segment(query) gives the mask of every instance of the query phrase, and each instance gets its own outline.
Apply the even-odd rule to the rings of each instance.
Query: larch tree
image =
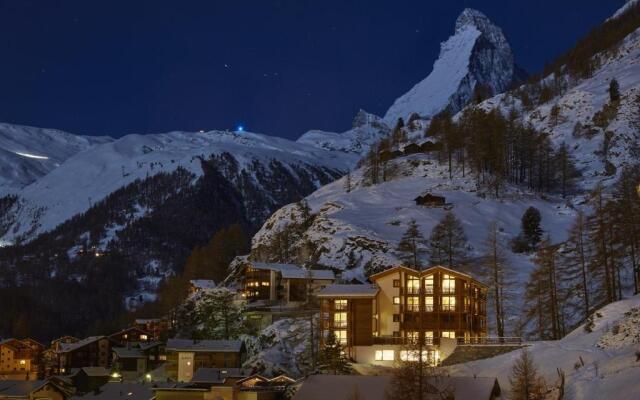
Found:
[[[583,320],[588,317],[591,309],[588,268],[592,254],[592,245],[589,239],[587,221],[583,211],[579,210],[575,220],[569,231],[568,238],[563,247],[564,250],[559,259],[558,266],[559,275],[565,288],[563,297],[567,302],[571,302],[575,297],[582,302],[582,310]],[[578,292],[578,296],[574,295]],[[578,303],[574,306],[578,307]]]
[[[400,255],[401,260],[416,269],[421,269],[421,258],[425,251],[425,240],[415,220],[411,220],[397,247],[397,251]]]
[[[432,264],[444,265],[451,267],[463,264],[466,260],[467,254],[467,240],[462,223],[458,220],[452,212],[447,212],[443,219],[433,228],[429,241],[429,246],[430,260]]]
[[[514,363],[509,380],[511,386],[511,390],[508,396],[509,400],[544,400],[546,396],[546,385],[543,378],[539,374],[532,356],[528,350],[522,350],[519,358]]]
[[[488,282],[490,282],[490,288],[494,302],[494,308],[496,324],[496,334],[501,338],[505,337],[505,327],[504,322],[505,318],[504,305],[505,298],[504,294],[505,280],[506,258],[499,241],[499,230],[496,220],[490,223],[487,236],[485,242],[484,265],[483,272]]]

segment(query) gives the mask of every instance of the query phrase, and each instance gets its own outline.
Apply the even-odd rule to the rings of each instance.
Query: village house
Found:
[[[133,326],[143,331],[148,332],[151,336],[151,340],[159,340],[163,339],[166,335],[172,328],[172,324],[170,318],[147,318],[143,319],[135,319]]]
[[[453,352],[458,343],[475,342],[487,336],[486,309],[487,286],[468,275],[448,268],[437,266],[420,271],[400,266],[370,276],[373,284],[351,285],[329,285],[317,295],[321,300],[321,321],[324,341],[331,331],[351,358],[358,362],[392,366],[396,360],[409,360],[416,352],[406,351],[406,345],[416,343],[421,336],[426,346],[427,357],[432,364],[437,364]]]
[[[58,353],[59,348],[60,350],[60,344],[67,343],[74,343],[80,340],[72,336],[64,336],[57,339],[52,340],[49,348],[43,350],[41,360],[42,360],[44,377],[47,378],[51,376],[59,374]]]
[[[146,342],[152,340],[152,335],[148,332],[141,329],[137,327],[130,327],[117,332],[112,334],[107,337],[114,345],[122,346],[128,343],[135,343]]]
[[[446,205],[446,201],[445,197],[441,196],[434,195],[430,193],[426,193],[419,196],[414,199],[417,205],[428,207],[443,207]]]
[[[112,364],[114,371],[125,381],[130,381],[137,380],[150,370],[155,369],[165,359],[164,354],[164,345],[158,341],[147,341],[149,342],[128,343],[123,347],[113,347],[112,350],[113,359]]]
[[[315,294],[321,289],[335,281],[334,271],[305,269],[297,265],[290,264],[264,263],[253,262],[244,268],[242,275],[242,293],[245,299],[250,302],[262,302],[268,304],[282,304],[290,306],[295,306],[306,302],[309,293]]]
[[[45,349],[43,345],[31,339],[15,339],[11,338],[0,341],[0,379],[13,380],[37,380],[41,366],[40,362],[42,351]]]
[[[189,280],[189,294],[192,295],[196,294],[204,290],[208,290],[216,288],[216,284],[213,280],[199,279],[194,280]]]
[[[293,400],[307,400],[344,399],[359,398],[369,400],[385,400],[392,383],[392,376],[336,375],[313,375],[306,378],[299,389],[293,397]],[[425,398],[430,400],[443,399],[468,400],[496,400],[501,398],[501,389],[497,377],[443,377],[431,378],[426,379],[426,392],[430,394]]]
[[[272,378],[267,378],[260,375],[251,374],[250,370],[235,368],[200,368],[189,383],[178,384],[172,387],[165,387],[154,389],[156,396],[156,400],[204,400],[211,399],[234,400],[273,400],[282,399],[286,388],[296,381],[292,378],[282,375]]]
[[[38,399],[47,400],[66,400],[70,398],[70,393],[56,385],[54,381],[46,380],[33,380],[29,381],[21,380],[0,380],[0,400],[34,400]]]
[[[176,339],[169,339],[166,346],[166,372],[168,377],[182,382],[187,382],[191,381],[196,371],[201,368],[240,368],[245,358],[246,351],[244,343],[239,340],[198,340]]]
[[[69,374],[64,377],[69,379],[76,390],[76,394],[81,394],[91,392],[105,385],[111,378],[111,372],[109,369],[102,367],[85,367],[71,370]]]
[[[108,367],[111,359],[111,341],[106,336],[93,336],[71,343],[60,343],[57,350],[58,362],[58,371],[62,374],[68,373],[72,368],[93,367]]]

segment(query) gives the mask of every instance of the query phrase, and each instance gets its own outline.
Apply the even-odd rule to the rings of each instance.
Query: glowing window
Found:
[[[430,312],[434,311],[434,300],[433,296],[426,296],[425,299],[425,311]]]
[[[403,350],[401,351],[400,352],[400,358],[402,361],[406,361],[413,362],[420,361],[420,352],[416,350]],[[429,351],[423,350],[422,353],[422,360],[426,362],[429,358]]]
[[[395,351],[393,350],[376,350],[375,353],[374,357],[375,361],[394,361],[395,357]]]
[[[346,345],[347,343],[347,331],[345,330],[336,330],[334,333],[338,342],[343,345]]]
[[[424,281],[425,289],[425,293],[428,294],[433,294],[434,292],[434,279],[433,275],[430,275],[426,276]]]
[[[395,305],[399,305],[401,304],[400,297],[396,296],[394,296],[393,299],[393,304]]]
[[[417,343],[419,338],[419,332],[415,331],[407,331],[406,334],[407,342],[412,343]]]
[[[263,281],[262,280],[261,285],[266,287],[270,286],[270,282],[266,281]]]
[[[456,338],[455,331],[442,331],[441,334],[442,337],[445,338]]]
[[[411,311],[418,312],[419,310],[419,297],[417,296],[408,296],[407,299],[407,311]]]
[[[455,279],[453,276],[445,274],[442,279],[442,293],[447,294],[455,293]]]
[[[147,339],[148,341],[148,336],[145,334],[141,334],[140,336],[140,340],[146,341]]]
[[[346,299],[338,299],[340,300],[335,300],[334,305],[334,309],[337,310],[347,310],[348,302]]]
[[[334,326],[338,328],[348,327],[347,326],[347,313],[345,312],[338,312],[334,314]]]
[[[420,283],[419,278],[412,276],[408,278],[407,283],[407,293],[410,294],[419,294],[419,287]]]
[[[455,311],[456,300],[455,296],[442,296],[442,310],[445,311]]]

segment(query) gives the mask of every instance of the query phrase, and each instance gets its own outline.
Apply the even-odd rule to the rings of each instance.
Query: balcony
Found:
[[[524,342],[521,337],[487,337],[471,338],[467,338],[459,337],[457,339],[458,345],[520,345]]]
[[[418,345],[416,339],[412,338],[401,337],[389,336],[378,336],[373,338],[374,344],[381,345],[391,345],[414,346]],[[429,338],[425,338],[425,345],[439,345],[439,338],[427,337]]]

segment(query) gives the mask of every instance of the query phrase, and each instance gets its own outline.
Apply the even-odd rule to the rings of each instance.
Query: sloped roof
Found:
[[[152,400],[154,397],[154,393],[150,384],[113,382],[109,382],[103,386],[96,392],[91,392],[81,396],[76,396],[71,399],[74,400],[78,399],[108,400],[117,400],[121,399],[132,400]]]
[[[326,297],[330,298],[337,297],[362,297],[367,298],[376,296],[379,290],[375,285],[365,284],[333,284],[327,286],[320,291],[317,296],[320,297]]]
[[[245,344],[240,340],[200,340],[178,339],[169,339],[166,346],[166,350],[179,351],[206,352],[240,352]]]
[[[60,343],[59,346],[58,352],[63,353],[70,352],[97,341],[106,338],[105,336],[91,336],[73,343]]]
[[[78,370],[74,370],[71,376],[74,376],[81,372],[84,372],[87,376],[96,377],[103,377],[110,376],[110,371],[104,367],[84,367],[80,368],[76,369]]]
[[[212,289],[216,287],[216,283],[212,280],[198,279],[194,280],[190,280],[190,284],[199,289]]]
[[[32,381],[16,380],[0,380],[0,398],[9,397],[26,397],[32,392],[38,389],[44,385],[47,381],[39,380]]]
[[[320,280],[334,280],[335,278],[333,271],[329,270],[310,270],[301,269],[297,270],[286,270],[281,272],[283,278],[288,279],[307,279],[311,274],[311,279]]]
[[[345,399],[357,392],[361,398],[369,400],[386,400],[386,394],[392,380],[391,376],[336,375],[314,375],[305,379],[300,388],[294,396],[292,400],[310,400]],[[452,377],[442,377],[435,380],[431,378],[426,382],[441,391],[447,391],[452,393],[456,400],[488,400],[492,398],[494,387],[497,383],[496,378]]]
[[[238,368],[199,368],[195,373],[191,381],[193,383],[224,383],[225,379],[230,378],[243,378],[251,375],[251,371],[249,370]]]
[[[115,347],[113,347],[112,350],[117,356],[119,358],[143,358],[147,357],[145,355],[140,348]]]
[[[252,261],[251,266],[253,269],[264,270],[268,270],[280,272],[287,271],[294,271],[303,269],[300,266],[293,264],[271,263],[253,262]]]

